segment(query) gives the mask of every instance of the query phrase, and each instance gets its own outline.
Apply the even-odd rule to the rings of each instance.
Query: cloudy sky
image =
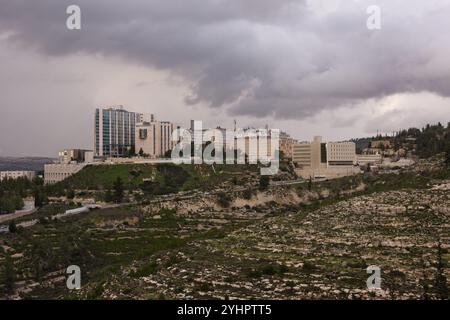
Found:
[[[209,126],[231,126],[235,118],[240,126],[269,126],[286,130],[294,137],[304,141],[319,133],[329,140],[338,140],[371,135],[439,121],[446,123],[450,120],[450,0],[126,0],[0,0],[0,156],[44,155],[54,157],[59,149],[70,147],[93,148],[93,116],[95,107],[121,104],[131,111],[155,113],[160,120],[171,120],[185,126],[193,119],[202,120]],[[81,9],[81,30],[67,30],[66,25],[66,7],[76,3]],[[381,8],[381,30],[369,30],[366,23],[369,15],[366,11],[371,4]]]

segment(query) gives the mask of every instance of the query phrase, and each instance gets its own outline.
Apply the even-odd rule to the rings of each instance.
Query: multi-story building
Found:
[[[286,133],[281,131],[279,139],[279,149],[282,153],[284,158],[288,159],[292,159],[293,155],[293,146],[296,141]]]
[[[383,158],[381,154],[364,154],[360,155],[357,155],[356,157],[356,161],[358,165],[365,165],[369,164],[376,165],[380,164],[383,162]]]
[[[298,166],[297,173],[304,178],[316,178],[320,177],[325,178],[332,178],[354,174],[361,171],[355,167],[356,163],[356,145],[352,142],[335,142],[323,143],[321,136],[317,136],[310,142],[295,143],[292,148],[293,152],[293,162]]]
[[[36,175],[37,174],[33,171],[0,171],[0,181],[4,179],[11,179],[26,178],[30,180],[32,180]]]
[[[329,166],[350,166],[355,165],[356,161],[356,146],[354,142],[331,142],[326,144],[327,158],[327,162]]]
[[[136,153],[143,153],[153,158],[164,157],[167,151],[171,150],[174,144],[172,141],[172,134],[175,129],[175,125],[173,123],[165,121],[156,121],[152,118],[153,121],[149,122],[144,121],[136,124],[135,133],[135,149]]]
[[[73,149],[64,149],[66,150],[61,150],[58,154],[58,162],[61,164],[67,164],[73,162],[81,163],[84,162],[92,162],[93,160],[93,153],[91,150]]]
[[[72,163],[70,164],[50,164],[44,165],[44,184],[52,184],[63,180],[80,171],[86,164],[80,164]]]
[[[122,106],[114,108],[114,107],[103,109],[97,108],[95,112],[95,132],[94,153],[96,157],[120,157],[128,155],[135,145],[135,138],[136,124],[145,121],[153,121],[153,115],[125,111]]]
[[[322,141],[322,137],[318,136],[315,136],[312,142],[303,142],[295,143],[292,148],[293,150],[293,154],[292,158],[293,162],[302,167],[309,167],[314,169],[318,169],[327,163],[326,158],[326,152],[322,152],[325,150],[325,145]]]

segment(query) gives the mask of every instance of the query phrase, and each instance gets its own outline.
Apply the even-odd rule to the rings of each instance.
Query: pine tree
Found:
[[[16,273],[14,268],[14,264],[9,254],[8,254],[5,259],[4,270],[4,277],[3,275],[4,286],[6,293],[10,294],[14,292],[14,288],[16,277]]]
[[[438,243],[437,262],[437,269],[435,279],[435,284],[436,292],[439,298],[443,300],[447,300],[449,297],[449,291],[447,286],[447,282],[445,274],[444,275],[445,262],[442,258],[442,247],[440,239],[439,239]]]
[[[122,180],[119,176],[114,183],[113,188],[114,192],[113,197],[115,202],[118,203],[122,202],[124,193],[123,185]]]

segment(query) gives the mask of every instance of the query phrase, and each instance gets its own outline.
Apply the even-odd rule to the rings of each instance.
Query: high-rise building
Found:
[[[172,150],[174,144],[172,141],[172,133],[176,128],[173,123],[165,121],[156,121],[152,118],[153,121],[149,122],[144,121],[136,124],[135,143],[135,149],[136,153],[141,153],[141,151],[148,156],[154,158],[164,157],[167,151]]]
[[[126,111],[122,106],[117,107],[112,107],[104,109],[97,108],[95,112],[95,132],[94,153],[96,157],[120,157],[128,155],[135,145],[135,137],[136,123],[153,120],[153,115],[149,114],[144,114]]]

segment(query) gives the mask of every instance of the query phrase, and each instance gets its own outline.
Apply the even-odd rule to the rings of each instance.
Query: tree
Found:
[[[117,203],[118,203],[122,202],[124,194],[123,183],[121,178],[119,176],[114,183],[113,186],[114,193],[113,194],[113,200]]]
[[[112,191],[108,189],[108,191],[107,189],[104,195],[104,201],[108,203],[108,202],[112,202],[114,201],[112,192],[110,192]]]
[[[167,150],[164,154],[164,158],[171,158],[172,150]]]
[[[47,201],[47,198],[41,188],[35,188],[33,192],[34,199],[35,203],[35,207],[38,208],[42,207]]]
[[[243,191],[243,198],[247,200],[250,200],[252,198],[253,194],[252,190],[251,189],[247,189]]]
[[[74,190],[70,189],[69,188],[66,192],[66,198],[72,200],[70,199],[74,199],[75,198],[75,194]]]
[[[438,242],[437,255],[437,261],[435,281],[435,286],[436,292],[439,298],[443,300],[447,300],[449,297],[449,290],[447,286],[447,282],[446,277],[444,272],[445,266],[445,262],[442,258],[442,256],[443,252],[440,238]]]
[[[270,182],[269,177],[265,175],[261,175],[259,181],[259,188],[261,191],[266,190],[268,189],[269,183]]]
[[[312,191],[313,181],[312,183],[312,178],[311,176],[308,182],[308,190],[311,191]]]
[[[14,292],[14,288],[16,277],[16,273],[14,268],[14,264],[9,254],[6,255],[4,266],[4,274],[3,276],[4,286],[6,293],[10,294]]]
[[[232,200],[230,196],[224,192],[220,192],[218,195],[217,201],[220,206],[224,208],[228,208],[230,205],[231,200]]]
[[[17,227],[14,221],[12,221],[9,223],[9,227],[8,228],[10,233],[16,233],[17,231]]]
[[[450,143],[449,143],[446,149],[445,160],[446,165],[449,169],[450,167]]]
[[[130,157],[134,157],[136,154],[135,150],[135,146],[133,146],[135,145],[131,146],[128,153]]]

